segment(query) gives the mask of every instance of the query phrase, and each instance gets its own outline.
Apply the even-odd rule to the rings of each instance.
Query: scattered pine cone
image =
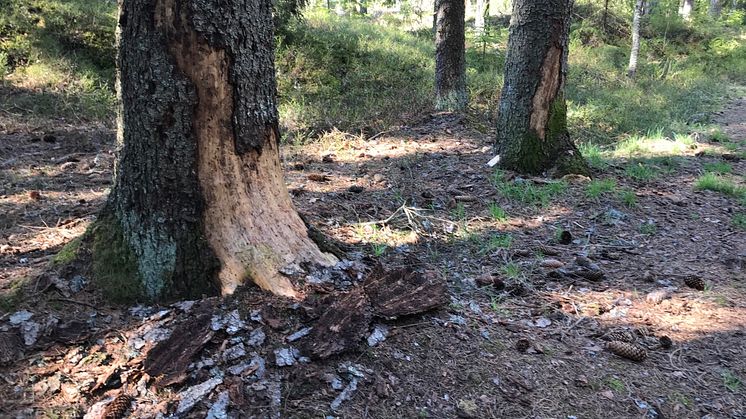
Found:
[[[576,270],[575,274],[590,281],[595,282],[599,282],[605,278],[605,274],[600,270],[585,269],[581,269],[577,271]]]
[[[111,403],[107,405],[102,416],[103,419],[120,419],[124,418],[126,413],[130,406],[132,399],[129,395],[123,394],[119,394]]]
[[[646,350],[642,347],[638,345],[631,343],[619,341],[612,341],[607,343],[606,348],[613,353],[617,355],[631,360],[640,362],[644,360],[647,356]]]
[[[556,256],[560,255],[560,251],[549,246],[539,243],[537,243],[533,250],[540,253],[545,256]]]
[[[691,275],[684,277],[684,281],[685,285],[691,288],[702,291],[705,289],[705,281],[701,278],[697,276]]]
[[[672,347],[673,343],[671,338],[667,336],[663,335],[665,336],[660,336],[659,339],[660,344],[663,349],[669,349]]]
[[[604,339],[610,341],[619,341],[624,342],[631,343],[635,342],[635,338],[631,332],[624,330],[614,331],[610,332],[604,336]]]
[[[572,235],[569,231],[565,230],[563,230],[560,235],[560,241],[559,239],[560,244],[567,245],[571,244],[573,239]]]
[[[527,339],[520,339],[516,342],[515,347],[517,351],[522,352],[522,353],[527,351],[530,347],[530,341]]]

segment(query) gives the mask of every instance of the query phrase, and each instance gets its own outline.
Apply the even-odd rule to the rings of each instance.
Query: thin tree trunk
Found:
[[[497,122],[497,148],[500,167],[524,173],[537,174],[546,173],[555,177],[570,173],[587,174],[590,170],[570,138],[566,119],[565,84],[567,73],[568,40],[571,0],[515,0],[513,6],[505,68],[505,80],[500,100]]]
[[[643,5],[643,0],[637,0],[636,3],[633,16],[632,29],[632,44],[628,68],[628,75],[630,78],[634,78],[636,74],[637,68],[640,45],[640,24]]]
[[[487,12],[488,0],[476,0],[476,9],[475,22],[474,24],[476,32],[479,34],[483,33],[485,25],[485,15]]]
[[[116,166],[114,188],[94,229],[93,262],[96,280],[110,291],[127,293],[122,298],[159,300],[231,291],[248,280],[279,295],[298,296],[291,281],[277,271],[286,266],[308,262],[329,265],[336,259],[321,252],[307,236],[306,227],[294,209],[285,186],[278,153],[279,141],[273,56],[272,1],[223,0],[220,4],[190,0],[130,0],[121,2],[118,32],[118,96],[120,100],[118,123],[119,154]]]
[[[694,0],[683,0],[682,6],[680,10],[680,16],[686,20],[690,19],[693,8]]]
[[[609,0],[604,0],[604,9],[602,19],[602,27],[605,32],[607,31],[607,22],[608,12]]]
[[[721,5],[719,0],[710,0],[710,2],[708,10],[710,17],[715,18],[719,17],[721,10]]]
[[[463,0],[436,0],[436,32],[435,36],[436,50],[435,84],[436,102],[436,109],[441,110],[457,111],[465,109],[467,102],[465,67],[465,5]]]

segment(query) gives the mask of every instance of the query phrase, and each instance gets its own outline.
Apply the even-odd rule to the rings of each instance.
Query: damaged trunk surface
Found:
[[[545,0],[533,2],[517,0],[514,4],[506,59],[505,82],[501,95],[497,125],[497,147],[500,158],[499,162],[502,167],[524,173],[537,174],[547,172],[551,175],[560,176],[570,173],[588,174],[588,168],[569,136],[567,128],[566,109],[564,94],[567,71],[568,36],[571,2],[567,0]]]
[[[284,182],[279,159],[279,139],[275,92],[271,2],[180,0],[134,0],[121,3],[118,31],[119,158],[117,162],[114,190],[94,232],[94,273],[102,286],[129,294],[121,297],[157,299],[220,292],[229,293],[248,279],[277,294],[298,297],[298,290],[278,270],[289,265],[305,263],[331,265],[337,258],[323,252],[308,238],[307,229],[293,207]]]

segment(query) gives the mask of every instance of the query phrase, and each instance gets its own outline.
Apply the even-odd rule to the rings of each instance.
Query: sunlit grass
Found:
[[[714,173],[708,172],[698,178],[695,184],[695,189],[700,190],[708,190],[718,192],[735,198],[744,199],[746,198],[746,187],[740,186],[736,184],[732,181]]]

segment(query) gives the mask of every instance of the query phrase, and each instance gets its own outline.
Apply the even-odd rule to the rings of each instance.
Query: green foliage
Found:
[[[656,167],[648,164],[642,163],[644,162],[633,162],[629,164],[625,167],[625,176],[640,182],[646,182],[654,178],[658,175],[658,171]]]
[[[616,188],[616,180],[609,178],[605,179],[600,179],[593,180],[587,185],[586,190],[586,196],[592,199],[596,199],[600,197],[603,193],[613,192]]]
[[[489,207],[489,211],[491,216],[495,221],[502,222],[506,221],[508,217],[507,212],[501,207],[495,203],[491,203]]]
[[[702,190],[709,190],[719,192],[729,196],[741,199],[746,199],[746,187],[736,185],[734,182],[714,173],[708,172],[698,178],[695,184],[695,189]]]
[[[377,26],[363,18],[337,17],[321,11],[306,14],[305,22],[295,24],[286,38],[277,48],[276,60],[280,101],[281,122],[286,130],[299,133],[329,130],[334,127],[344,130],[352,130],[364,127],[379,131],[407,116],[412,116],[432,106],[433,67],[434,46],[431,41],[419,38],[395,28]]]
[[[378,243],[372,243],[371,245],[371,249],[375,257],[380,257],[384,255],[388,247],[387,245]]]
[[[622,203],[627,207],[632,208],[636,206],[637,200],[635,192],[633,190],[626,188],[619,191],[619,198]]]
[[[728,174],[732,173],[733,168],[730,164],[723,162],[711,162],[709,163],[705,163],[703,166],[706,172],[711,172],[719,174]]]
[[[735,213],[732,218],[732,224],[736,227],[743,230],[746,230],[746,213]]]
[[[656,234],[657,230],[657,226],[655,222],[651,220],[644,222],[639,226],[639,229],[640,233],[647,235],[652,235]]]
[[[743,385],[742,380],[734,373],[729,370],[724,370],[721,374],[723,381],[723,385],[730,391],[734,393],[738,393]]]
[[[518,279],[522,277],[522,268],[517,263],[513,262],[508,262],[502,267],[502,271],[505,275],[507,277],[511,279]]]
[[[5,92],[0,91],[0,103],[7,102],[14,110],[37,117],[74,117],[78,120],[111,120],[114,113],[114,94],[113,90],[115,46],[116,4],[108,1],[63,0],[0,0],[0,60],[0,76],[11,89]]]
[[[564,192],[567,188],[567,184],[563,181],[556,181],[541,185],[538,185],[528,180],[522,179],[517,179],[513,181],[506,181],[504,173],[498,170],[493,176],[493,182],[499,194],[508,199],[519,202],[523,204],[545,207],[551,203],[552,199]]]

